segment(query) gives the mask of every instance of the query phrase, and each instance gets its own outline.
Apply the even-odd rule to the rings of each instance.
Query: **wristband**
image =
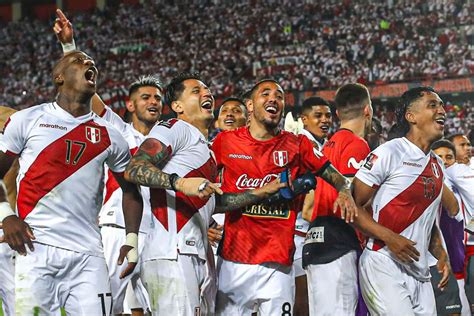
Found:
[[[177,192],[176,186],[176,182],[180,177],[175,173],[169,175],[169,179],[171,188],[173,191]]]
[[[7,202],[0,202],[0,223],[7,217],[11,216],[12,215],[16,215],[10,206],[11,205]]]
[[[138,245],[138,237],[137,233],[127,233],[126,238],[125,245],[133,247],[131,248],[127,254],[127,259],[130,264],[132,262],[135,263],[138,261],[138,249],[137,251]]]
[[[71,43],[65,43],[65,44],[61,42],[61,45],[63,50],[63,54],[66,54],[72,51],[76,50],[76,47],[74,39],[73,39]]]

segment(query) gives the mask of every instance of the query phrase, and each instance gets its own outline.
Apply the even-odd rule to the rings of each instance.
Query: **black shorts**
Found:
[[[447,286],[446,286],[442,292],[438,287],[438,284],[441,279],[442,275],[438,271],[436,266],[432,266],[430,269],[431,275],[431,282],[434,291],[436,303],[437,315],[441,315],[460,314],[462,308],[457,281],[453,273],[450,274]]]

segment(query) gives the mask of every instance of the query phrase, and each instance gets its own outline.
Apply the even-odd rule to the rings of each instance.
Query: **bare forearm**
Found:
[[[456,197],[455,197],[453,192],[445,185],[443,186],[442,199],[442,203],[443,207],[447,210],[450,217],[454,217],[458,214],[459,210],[459,206]]]
[[[140,195],[137,190],[136,193],[132,192],[124,192],[122,202],[126,230],[127,234],[131,232],[138,233],[142,217],[143,207],[143,202]]]
[[[169,174],[163,172],[148,161],[136,159],[134,157],[129,165],[126,170],[125,175],[125,179],[130,182],[153,188],[172,189],[172,187]]]
[[[394,233],[389,229],[385,227],[374,221],[372,217],[366,209],[362,207],[359,207],[358,217],[354,219],[353,226],[354,226],[365,235],[371,238],[380,240],[385,241]]]
[[[333,186],[338,192],[345,190],[347,190],[350,194],[350,188],[351,182],[346,178],[336,169],[331,165],[329,165],[320,176],[327,182]]]
[[[432,255],[437,259],[444,258],[448,255],[447,254],[443,246],[443,244],[441,234],[437,225],[435,223],[432,229],[430,242],[429,246],[429,250]]]

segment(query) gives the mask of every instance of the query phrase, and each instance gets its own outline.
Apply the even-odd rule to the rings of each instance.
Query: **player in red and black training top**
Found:
[[[333,204],[337,196],[337,192],[331,185],[324,181],[319,181],[315,191],[314,212],[303,250],[303,262],[308,278],[308,284],[310,315],[323,314],[354,315],[356,310],[358,298],[357,279],[357,252],[360,248],[357,236],[353,228],[333,212]],[[369,93],[366,87],[360,84],[346,84],[337,91],[335,99],[337,114],[341,122],[341,127],[324,146],[323,153],[332,163],[336,169],[348,178],[352,178],[363,163],[370,150],[368,145],[364,138],[370,130],[373,112]]]
[[[251,205],[239,212],[230,213],[226,215],[224,236],[219,253],[223,260],[219,265],[219,289],[217,299],[217,313],[223,315],[249,315],[257,305],[260,314],[266,315],[292,315],[294,299],[294,272],[291,266],[294,250],[293,238],[296,212],[301,210],[304,196],[300,196],[290,202],[272,206],[257,204]],[[276,81],[268,79],[259,82],[253,87],[250,100],[248,104],[251,115],[249,126],[226,132],[220,133],[214,141],[212,148],[216,156],[218,168],[222,169],[222,190],[226,192],[239,192],[258,188],[278,177],[279,173],[288,168],[293,179],[309,171],[318,175],[336,187],[339,194],[335,204],[342,208],[342,212],[348,219],[354,216],[355,210],[349,190],[349,181],[341,175],[313,145],[307,137],[302,135],[297,136],[279,129],[278,125],[284,112],[285,101],[284,91]]]

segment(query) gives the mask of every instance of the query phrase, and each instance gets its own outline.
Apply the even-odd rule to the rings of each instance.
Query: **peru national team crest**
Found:
[[[434,174],[437,177],[435,178],[439,178],[440,177],[440,173],[438,167],[438,165],[436,163],[432,162],[431,164],[432,170]]]
[[[286,151],[274,151],[273,153],[273,157],[275,165],[279,167],[284,167],[288,162],[288,152]]]
[[[94,144],[100,142],[101,138],[100,129],[94,127],[86,126],[86,137],[90,142]]]

